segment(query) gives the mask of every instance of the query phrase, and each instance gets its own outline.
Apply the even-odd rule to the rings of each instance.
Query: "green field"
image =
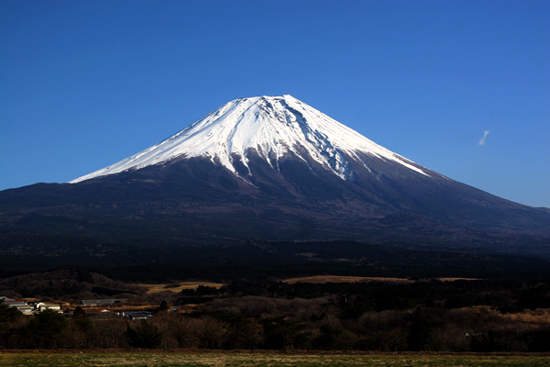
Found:
[[[0,365],[6,367],[47,367],[98,366],[105,367],[109,366],[156,367],[181,366],[189,367],[208,366],[281,366],[311,367],[324,366],[416,366],[420,367],[429,366],[483,367],[530,366],[550,366],[550,356],[481,355],[376,355],[314,354],[310,355],[286,354],[237,353],[233,354],[211,353],[75,353],[23,353],[1,352],[0,357]]]

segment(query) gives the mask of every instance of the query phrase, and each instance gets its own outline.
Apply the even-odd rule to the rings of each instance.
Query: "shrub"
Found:
[[[324,324],[320,330],[320,334],[312,340],[312,345],[314,349],[329,350],[344,350],[351,349],[355,343],[355,335],[347,331],[340,328],[336,328],[328,324]]]
[[[150,324],[143,320],[140,326],[136,329],[131,328],[129,324],[127,324],[126,336],[128,340],[129,345],[133,347],[153,349],[158,348],[161,344],[162,338],[162,334],[159,330],[157,326]]]

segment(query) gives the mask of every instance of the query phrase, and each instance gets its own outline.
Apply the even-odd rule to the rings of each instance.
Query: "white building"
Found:
[[[49,304],[41,302],[40,302],[35,305],[35,312],[42,312],[47,309],[55,311],[59,313],[61,313],[61,306],[57,304]]]

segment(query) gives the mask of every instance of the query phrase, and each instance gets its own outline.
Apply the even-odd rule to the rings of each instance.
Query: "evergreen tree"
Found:
[[[52,310],[47,309],[47,310],[35,315],[26,328],[25,332],[26,336],[36,348],[57,348],[59,340],[61,337],[64,330],[68,325],[68,323],[64,316]]]

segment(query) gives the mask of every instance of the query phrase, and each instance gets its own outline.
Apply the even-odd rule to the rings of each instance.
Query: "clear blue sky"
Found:
[[[104,167],[163,140],[219,106],[238,97],[289,94],[318,109],[387,148],[451,178],[508,199],[533,206],[550,206],[550,1],[387,0],[321,1],[244,1],[38,0],[0,0],[0,190],[41,182],[65,182]]]

